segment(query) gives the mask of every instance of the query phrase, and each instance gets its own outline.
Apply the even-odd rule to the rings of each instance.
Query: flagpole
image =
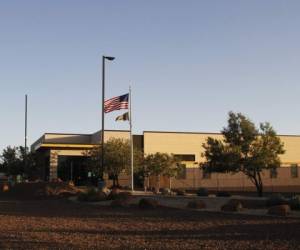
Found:
[[[130,136],[131,152],[131,187],[132,193],[134,190],[134,176],[133,159],[133,143],[132,126],[132,101],[131,90],[131,86],[129,86],[129,114],[130,112],[129,116],[130,132]]]

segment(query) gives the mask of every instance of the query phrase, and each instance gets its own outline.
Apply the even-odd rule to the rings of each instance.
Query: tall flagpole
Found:
[[[133,160],[133,143],[132,126],[132,101],[131,90],[131,86],[129,86],[129,115],[130,131],[130,136],[131,152],[131,187],[132,193],[134,190],[134,175]]]
[[[25,162],[25,167],[27,164],[27,93],[25,96],[25,131],[24,142],[25,156],[24,154],[25,160],[24,158]]]

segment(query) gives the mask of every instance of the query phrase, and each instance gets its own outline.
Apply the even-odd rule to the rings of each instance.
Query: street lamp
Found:
[[[101,160],[102,174],[103,174],[104,168],[104,111],[105,93],[105,60],[113,61],[115,58],[116,57],[106,56],[102,56],[102,126],[101,143],[101,148],[102,156]],[[103,179],[103,175],[102,176]]]

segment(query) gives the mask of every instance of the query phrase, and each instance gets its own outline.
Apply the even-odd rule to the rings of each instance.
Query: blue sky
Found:
[[[1,117],[0,130],[0,147],[23,144],[24,138],[24,96],[26,92],[29,96],[29,145],[45,132],[90,133],[97,131],[101,125],[101,58],[103,54],[115,56],[116,60],[107,64],[107,98],[125,93],[131,83],[133,91],[133,103],[134,133],[140,133],[145,130],[198,131],[218,132],[226,124],[227,114],[230,110],[246,114],[256,123],[268,120],[280,134],[300,134],[300,99],[300,30],[300,1],[259,0],[243,1],[198,1],[155,0],[151,1],[64,1],[16,1],[0,1],[0,113]],[[128,124],[120,122],[114,122],[114,118],[122,112],[116,112],[106,115],[106,129],[128,129]]]

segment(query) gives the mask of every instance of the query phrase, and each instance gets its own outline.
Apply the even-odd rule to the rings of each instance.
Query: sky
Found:
[[[253,0],[249,1],[237,0],[201,0],[166,0],[80,1],[72,0],[0,1],[0,150],[9,145],[16,146],[24,143],[24,95],[28,93],[28,143],[31,144],[46,132],[77,133],[93,133],[101,128],[101,65],[102,55],[115,56],[115,60],[106,64],[106,98],[127,93],[130,84],[132,89],[133,132],[138,134],[148,130],[210,132],[219,132],[226,124],[229,111],[240,112],[248,116],[256,124],[267,121],[271,123],[279,134],[300,134],[300,62],[300,1],[284,0]],[[129,129],[128,122],[114,122],[116,115],[123,114],[125,110],[110,113],[105,116],[106,129]]]

